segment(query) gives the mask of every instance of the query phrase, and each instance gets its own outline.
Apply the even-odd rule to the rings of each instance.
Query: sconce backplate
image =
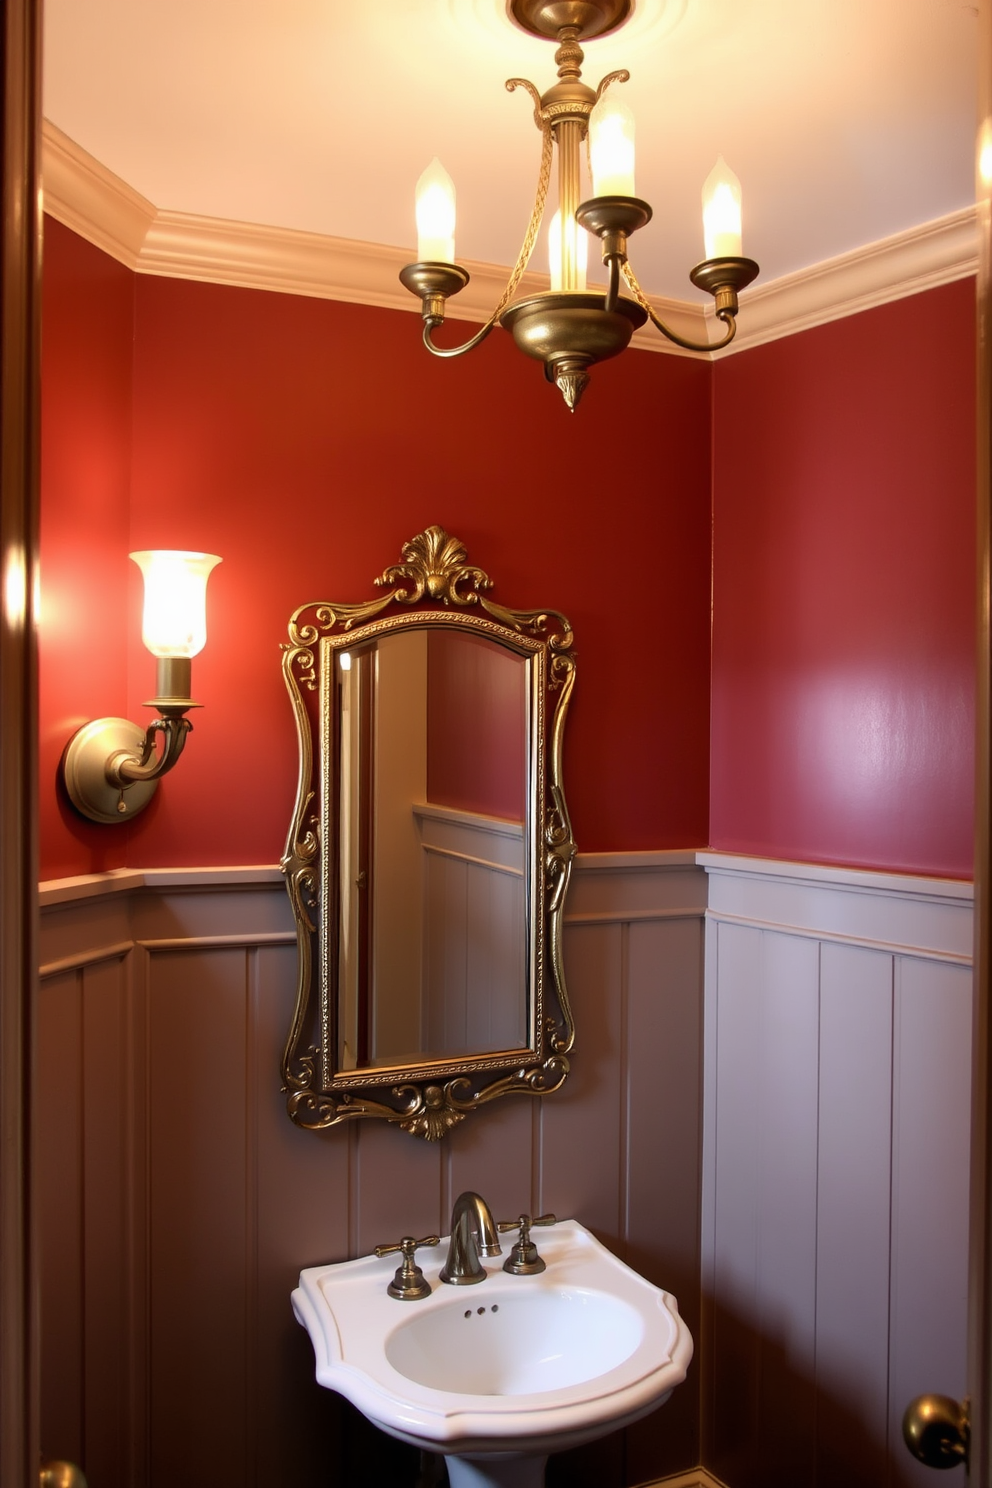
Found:
[[[137,815],[148,803],[154,794],[157,780],[134,782],[122,788],[108,780],[106,771],[109,758],[122,752],[136,759],[141,757],[146,734],[144,729],[124,718],[108,717],[87,723],[69,741],[63,759],[63,774],[69,796],[76,809],[91,820],[106,824],[119,823]]]

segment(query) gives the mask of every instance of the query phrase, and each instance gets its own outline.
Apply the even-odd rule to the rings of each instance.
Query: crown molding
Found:
[[[397,280],[410,250],[309,233],[158,209],[47,120],[43,124],[42,171],[45,211],[135,272],[315,297],[415,312],[418,304]],[[739,332],[731,346],[710,356],[722,357],[974,274],[978,260],[977,210],[972,207],[744,292]],[[504,290],[508,272],[505,267],[469,262],[470,284],[447,305],[450,320],[485,322]],[[718,340],[724,332],[709,306],[651,296],[653,310],[679,335],[701,342]],[[668,343],[650,324],[633,335],[633,347],[676,355],[696,355]],[[547,276],[526,272],[519,285],[524,295],[548,288]]]
[[[109,255],[133,270],[137,269],[143,243],[156,215],[156,207],[85,151],[46,119],[43,124],[42,156],[43,206],[46,212]]]
[[[714,356],[728,355],[976,274],[978,266],[979,232],[975,205],[744,292],[741,296],[740,328],[732,345]]]

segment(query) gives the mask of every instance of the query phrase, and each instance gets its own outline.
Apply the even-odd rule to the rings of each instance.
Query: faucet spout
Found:
[[[484,1281],[486,1273],[479,1259],[480,1255],[491,1257],[501,1254],[496,1225],[490,1208],[484,1199],[475,1191],[465,1191],[457,1198],[453,1207],[448,1255],[440,1274],[441,1282],[456,1285],[469,1285]]]

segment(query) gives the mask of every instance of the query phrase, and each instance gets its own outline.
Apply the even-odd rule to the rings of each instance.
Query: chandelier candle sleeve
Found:
[[[455,188],[452,179],[435,156],[419,178],[416,189],[416,220],[418,235],[418,262],[455,263]]]
[[[706,260],[724,257],[740,257],[742,252],[742,195],[740,182],[721,155],[704,184],[702,193],[704,237],[704,255]]]
[[[589,151],[594,197],[615,196],[634,197],[634,134],[635,128],[633,114],[618,96],[606,92],[593,109],[589,121]]]

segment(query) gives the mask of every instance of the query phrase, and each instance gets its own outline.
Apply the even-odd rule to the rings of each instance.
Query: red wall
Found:
[[[975,479],[974,286],[970,279],[717,362],[714,393],[714,597],[710,842],[715,848],[785,858],[969,877],[972,869],[972,792],[974,705],[974,501]]]
[[[635,352],[597,369],[578,415],[569,415],[558,394],[500,331],[465,361],[439,363],[425,354],[414,314],[139,275],[133,282],[135,308],[129,533],[120,515],[86,539],[100,550],[97,577],[72,558],[81,528],[71,494],[52,484],[55,468],[75,469],[88,436],[90,395],[97,345],[117,367],[132,355],[131,327],[110,312],[118,279],[123,301],[130,276],[113,264],[85,280],[94,250],[53,224],[46,266],[46,336],[60,354],[46,357],[43,394],[46,406],[44,602],[66,613],[79,653],[70,679],[51,630],[41,640],[47,684],[42,727],[51,744],[43,764],[43,874],[83,873],[122,859],[141,866],[273,863],[283,849],[295,786],[296,744],[278,661],[292,609],[311,599],[361,600],[407,538],[434,521],[454,532],[494,580],[493,598],[519,608],[561,608],[575,628],[579,670],[566,745],[566,779],[575,835],[583,851],[697,845],[707,836],[710,468],[710,366]],[[210,580],[207,650],[193,663],[193,694],[205,704],[181,765],[130,828],[91,828],[55,805],[55,759],[71,722],[123,706],[94,660],[109,623],[128,625],[128,715],[138,719],[154,678],[153,663],[139,645],[140,578],[125,556],[131,548],[204,548],[225,558]],[[124,460],[126,421],[122,418],[116,461]]]
[[[974,412],[972,284],[968,280],[717,362],[632,353],[598,369],[577,416],[499,332],[465,362],[437,363],[422,352],[413,315],[132,274],[51,221],[45,254],[41,647],[42,867],[46,878],[119,866],[274,862],[282,850],[295,782],[295,741],[277,658],[290,612],[306,599],[363,599],[406,538],[433,521],[449,527],[495,580],[494,597],[519,607],[560,607],[575,625],[579,670],[565,754],[575,837],[584,851],[700,845],[787,858],[967,876],[971,870]],[[140,580],[125,554],[140,546],[198,546],[225,556],[210,583],[208,648],[194,665],[194,694],[205,703],[185,760],[132,827],[104,828],[81,821],[56,790],[57,757],[74,726],[108,712],[140,717],[155,674],[139,642]],[[713,524],[712,734],[709,725],[711,425]]]
[[[47,218],[44,245],[41,555],[40,710],[40,826],[42,877],[51,878],[123,866],[127,860],[129,827],[101,828],[80,818],[56,786],[59,760],[66,741],[76,729],[93,717],[124,714],[127,707],[127,580],[129,533],[134,276],[115,261]]]

